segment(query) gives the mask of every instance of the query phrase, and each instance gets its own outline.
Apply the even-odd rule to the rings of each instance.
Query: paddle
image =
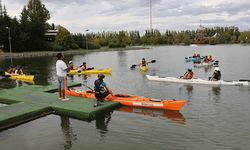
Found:
[[[86,85],[82,83],[82,85],[83,85],[93,91],[95,91],[93,89]]]
[[[238,81],[246,81],[250,82],[250,80],[245,79],[241,79]]]
[[[135,66],[140,66],[138,65],[134,65],[136,64],[133,65],[130,67],[131,69],[137,67]],[[156,61],[157,60],[153,60],[149,62],[147,63],[155,63]]]

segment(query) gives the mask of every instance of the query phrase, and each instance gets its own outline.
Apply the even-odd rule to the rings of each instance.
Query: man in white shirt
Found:
[[[66,98],[65,95],[65,91],[67,88],[67,79],[66,74],[67,76],[67,71],[70,71],[70,69],[72,66],[72,64],[68,64],[71,66],[67,67],[67,66],[63,60],[64,60],[64,54],[60,53],[58,53],[57,56],[58,59],[56,63],[56,70],[58,78],[59,85],[58,89],[59,95],[59,99],[62,99],[62,101],[66,101],[70,99],[68,98]]]

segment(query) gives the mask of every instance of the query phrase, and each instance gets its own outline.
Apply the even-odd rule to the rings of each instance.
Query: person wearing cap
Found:
[[[86,62],[83,62],[82,68],[82,72],[83,71],[87,70]]]
[[[214,74],[213,75],[209,77],[209,80],[213,81],[217,81],[220,80],[221,76],[221,71],[220,73],[219,67],[216,67],[214,70]]]
[[[145,58],[142,58],[142,62],[138,65],[141,66],[141,65],[144,66],[148,65],[148,62],[145,61]]]
[[[69,61],[69,63],[67,67],[70,67],[70,70],[76,70],[77,68],[74,69],[73,66],[73,62],[71,61]]]
[[[186,73],[182,76],[181,77],[185,79],[192,79],[193,75],[192,68],[188,68]]]
[[[103,98],[107,97],[110,93],[113,97],[113,95],[112,91],[108,88],[106,84],[103,80],[105,77],[106,76],[102,74],[98,74],[97,78],[98,76],[98,78],[99,79],[95,80],[94,85],[95,99],[96,97],[97,101],[99,101],[103,102]]]
[[[58,59],[56,63],[56,68],[57,76],[59,84],[58,89],[59,95],[59,99],[62,99],[62,101],[66,101],[70,99],[68,98],[66,98],[65,95],[65,91],[67,88],[67,71],[71,71],[70,70],[73,65],[73,64],[70,63],[68,68],[66,64],[63,60],[64,60],[64,54],[60,53],[59,53],[56,55]]]
[[[213,62],[212,55],[210,53],[209,58],[209,62]]]
[[[15,72],[15,70],[12,65],[10,65],[8,70],[7,73],[12,74],[16,73]]]
[[[23,73],[23,72],[20,68],[20,66],[17,66],[15,72],[16,75],[22,75]]]

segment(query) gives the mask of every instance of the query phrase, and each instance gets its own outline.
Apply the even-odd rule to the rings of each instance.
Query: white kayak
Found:
[[[198,62],[194,63],[194,67],[198,67],[199,69],[199,67],[212,66],[218,66],[218,62],[220,61],[213,61],[215,62],[208,63],[204,63]]]
[[[154,76],[146,75],[146,76],[149,80],[156,81],[172,82],[181,83],[197,84],[214,85],[226,85],[243,86],[249,86],[249,82],[247,81],[225,81],[221,80],[217,81],[210,81],[206,79],[196,78],[198,79],[185,79],[173,77],[164,77]]]

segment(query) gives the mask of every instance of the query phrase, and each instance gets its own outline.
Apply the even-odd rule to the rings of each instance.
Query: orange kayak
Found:
[[[178,110],[187,102],[185,101],[168,100],[152,99],[154,98],[144,97],[133,95],[117,94],[113,93],[114,96],[110,95],[109,95],[103,100],[110,101],[120,102],[120,104],[128,106],[132,106],[148,108],[166,109],[173,110]],[[80,91],[78,91],[74,89],[70,89],[70,91],[68,90],[65,91],[65,94],[71,96],[83,97],[85,98],[96,99],[92,90]]]

